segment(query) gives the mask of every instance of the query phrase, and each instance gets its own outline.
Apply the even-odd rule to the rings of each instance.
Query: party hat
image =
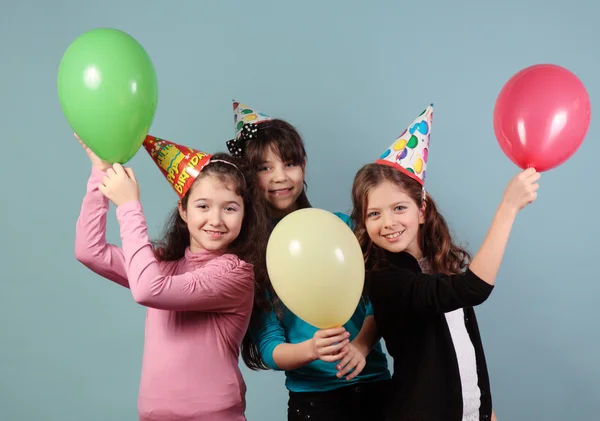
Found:
[[[391,166],[406,174],[417,181],[424,186],[426,177],[426,170],[429,150],[430,136],[433,114],[433,103],[426,108],[400,136],[393,142],[377,160],[376,163]]]
[[[180,198],[183,198],[205,165],[207,165],[212,155],[162,139],[147,135],[143,143],[145,148]]]
[[[271,117],[235,100],[233,100],[234,123],[235,131],[235,138],[226,142],[228,148],[231,154],[239,157],[243,155],[244,147],[246,141],[253,138],[256,134],[258,130],[258,124],[265,121],[271,120]]]

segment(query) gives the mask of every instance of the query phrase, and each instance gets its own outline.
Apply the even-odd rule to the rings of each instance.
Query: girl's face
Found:
[[[257,171],[259,185],[264,194],[266,199],[270,206],[274,217],[282,217],[295,210],[296,210],[296,202],[304,187],[304,166],[282,161],[278,155],[270,148],[263,153],[261,163]]]
[[[396,253],[406,251],[418,259],[422,258],[422,253],[419,245],[418,236],[420,224],[424,223],[424,208],[420,208],[415,201],[398,186],[388,181],[384,181],[372,189],[368,195],[367,200],[365,224],[367,233],[374,244],[388,251]]]
[[[190,251],[195,253],[201,250],[215,251],[227,248],[238,236],[241,230],[244,216],[244,205],[243,198],[237,195],[229,185],[212,176],[205,176],[197,180],[190,190],[187,205],[185,210],[179,202],[179,212],[182,218],[186,222],[190,235]]]

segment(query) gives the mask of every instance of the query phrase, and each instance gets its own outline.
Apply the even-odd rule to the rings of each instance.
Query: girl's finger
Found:
[[[322,356],[323,355],[332,355],[339,354],[342,349],[349,343],[348,339],[336,344],[322,348],[320,352]]]
[[[339,353],[330,355],[321,355],[320,359],[325,362],[335,362],[339,361],[348,353],[348,349],[342,349]]]
[[[315,336],[322,339],[332,337],[336,337],[345,333],[346,331],[343,327],[339,327],[337,328],[333,328],[320,330],[315,333]]]
[[[113,169],[115,173],[115,174],[119,175],[123,176],[122,175],[126,174],[125,170],[124,169],[121,165],[121,164],[116,163],[114,164],[113,165]]]
[[[353,369],[355,369],[358,364],[360,361],[359,359],[355,357],[341,370],[338,373],[338,377],[343,377]]]
[[[316,344],[317,348],[324,348],[332,345],[338,343],[342,342],[347,339],[349,335],[345,333],[343,333],[343,334],[335,336],[317,340]]]
[[[137,183],[137,181],[134,172],[132,168],[127,167],[125,168],[124,169],[127,174],[133,181]]]
[[[352,359],[350,353],[348,353],[340,362],[336,367],[338,371],[339,372],[344,369],[344,368],[351,360]],[[339,377],[341,377],[340,375]]]
[[[364,368],[366,364],[365,361],[361,360],[359,362],[352,373],[349,374],[346,378],[347,380],[351,380],[361,373]]]

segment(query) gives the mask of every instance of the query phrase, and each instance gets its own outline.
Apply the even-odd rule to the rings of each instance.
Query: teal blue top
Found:
[[[366,359],[366,366],[358,376],[349,381],[344,378],[337,378],[336,363],[329,363],[318,360],[312,362],[305,366],[295,370],[285,372],[287,389],[294,392],[319,392],[332,390],[360,382],[369,382],[390,379],[386,357],[378,341]],[[266,365],[275,370],[280,370],[273,358],[273,351],[279,344],[288,343],[294,344],[303,342],[312,338],[318,329],[300,319],[282,305],[283,311],[282,319],[279,319],[274,311],[265,314],[261,323],[251,328],[251,332],[262,358]],[[350,333],[350,340],[354,339],[358,334],[366,317],[372,316],[372,306],[362,300],[351,318],[343,327]],[[342,213],[334,213],[339,217],[352,228],[349,216]]]

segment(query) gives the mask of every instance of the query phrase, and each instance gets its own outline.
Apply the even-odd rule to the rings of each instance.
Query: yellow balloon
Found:
[[[359,243],[351,229],[339,218],[331,212],[315,208],[308,208],[296,211],[288,215],[279,222],[271,234],[266,251],[267,268],[274,289],[284,305],[302,320],[320,329],[342,326],[351,318],[360,301],[364,284],[365,270],[363,255]]]
[[[423,166],[423,162],[421,158],[419,157],[415,160],[414,164],[414,168],[417,173],[418,174],[420,174],[422,172]]]
[[[407,144],[407,140],[405,139],[400,139],[393,145],[394,150],[399,151],[405,148]]]

